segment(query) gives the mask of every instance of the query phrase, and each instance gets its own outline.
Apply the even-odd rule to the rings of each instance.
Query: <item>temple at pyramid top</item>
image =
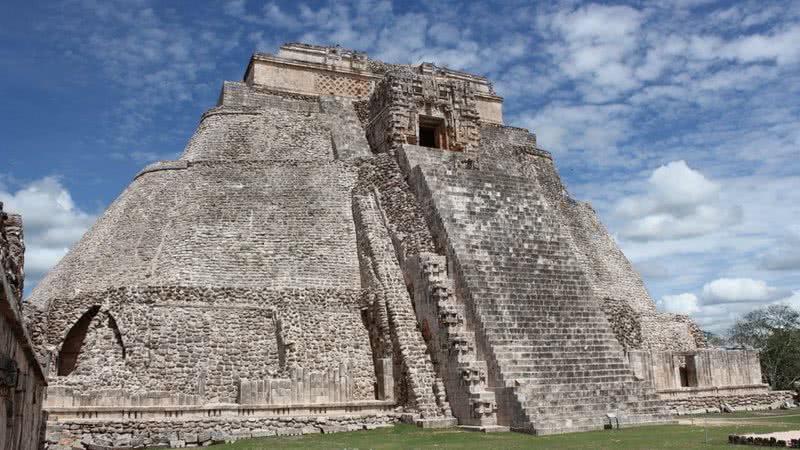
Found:
[[[282,45],[277,54],[257,53],[253,55],[244,75],[244,80],[247,84],[289,92],[311,95],[333,95],[349,97],[362,97],[369,96],[388,70],[399,65],[387,64],[371,58],[365,53],[337,47],[329,47],[295,43]],[[482,120],[493,123],[503,124],[502,109],[503,98],[495,94],[492,84],[487,78],[474,74],[438,67],[428,63],[422,63],[415,67],[419,74],[434,75],[439,79],[464,81],[474,92],[476,105]]]

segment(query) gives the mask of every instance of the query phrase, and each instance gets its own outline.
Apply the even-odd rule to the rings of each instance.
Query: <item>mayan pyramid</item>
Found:
[[[502,101],[486,78],[430,65],[392,65],[340,48],[288,43],[277,55],[254,54],[242,82],[225,82],[217,105],[203,114],[196,130],[178,160],[157,162],[144,168],[97,222],[33,291],[29,300],[30,331],[49,376],[47,408],[52,420],[72,424],[71,432],[102,439],[113,426],[153,443],[166,441],[168,428],[182,441],[202,443],[207,429],[233,437],[332,431],[377,426],[404,420],[427,426],[459,425],[487,431],[513,429],[540,434],[603,428],[613,417],[624,425],[669,421],[672,408],[657,391],[665,386],[760,385],[757,356],[744,352],[725,353],[725,363],[742,367],[731,376],[688,317],[658,313],[643,283],[588,204],[571,199],[557,174],[552,157],[526,129],[503,125]]]

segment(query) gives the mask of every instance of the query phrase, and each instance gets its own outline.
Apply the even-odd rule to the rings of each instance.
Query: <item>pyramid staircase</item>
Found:
[[[465,319],[473,325],[477,354],[482,355],[487,365],[489,389],[494,389],[498,402],[498,421],[520,431],[544,434],[601,429],[613,420],[623,425],[666,422],[671,420],[650,385],[636,379],[597,301],[593,297],[586,277],[571,254],[567,233],[561,229],[557,213],[545,202],[538,185],[532,180],[483,169],[479,171],[438,166],[413,169],[410,182],[440,244],[446,247],[451,276],[463,301]]]
[[[416,315],[427,331],[430,354],[440,377],[444,380],[453,414],[463,428],[481,431],[508,431],[508,427],[498,426],[496,413],[497,407],[494,391],[488,389],[487,380],[487,366],[485,361],[478,357],[476,350],[475,332],[471,330],[465,320],[464,306],[454,294],[453,285],[446,272],[446,261],[444,256],[429,253],[425,253],[411,258],[406,262],[407,270],[414,274],[415,293],[414,298]]]

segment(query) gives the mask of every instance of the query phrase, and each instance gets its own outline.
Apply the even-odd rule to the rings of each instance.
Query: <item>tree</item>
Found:
[[[761,350],[766,346],[767,340],[772,334],[774,330],[783,329],[800,329],[800,311],[784,304],[774,304],[766,307],[754,310],[748,313],[735,323],[729,332],[731,342],[742,346]]]
[[[762,372],[773,389],[783,389],[790,390],[794,388],[794,383],[800,379],[800,329],[775,329],[766,342],[765,348],[761,350],[761,358]]]
[[[707,343],[710,348],[724,348],[728,346],[727,339],[723,336],[719,335],[715,333],[703,330],[704,335]]]
[[[773,389],[792,389],[792,384],[800,379],[800,311],[786,305],[776,304],[749,312],[735,323],[728,333],[730,341],[739,345],[759,350],[763,376]]]

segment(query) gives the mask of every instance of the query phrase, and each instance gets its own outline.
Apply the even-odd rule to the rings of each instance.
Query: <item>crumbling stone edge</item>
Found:
[[[402,419],[400,412],[392,412],[376,415],[349,415],[321,417],[304,416],[259,418],[213,418],[189,420],[105,420],[72,420],[65,424],[52,423],[48,425],[46,450],[121,450],[139,448],[177,448],[203,446],[233,442],[244,439],[279,436],[295,436],[369,430],[392,426]]]

